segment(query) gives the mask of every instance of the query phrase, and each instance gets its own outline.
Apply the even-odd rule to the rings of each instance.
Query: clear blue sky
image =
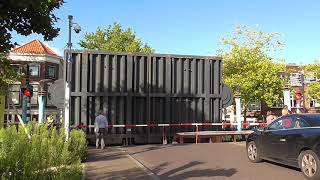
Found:
[[[266,0],[262,1],[252,0],[160,0],[89,0],[65,0],[66,2],[60,9],[55,12],[61,19],[56,25],[61,28],[60,35],[48,44],[62,52],[67,42],[67,17],[70,13],[82,27],[82,32],[78,34],[73,33],[73,43],[75,48],[79,48],[78,42],[83,37],[85,32],[91,32],[95,31],[97,27],[104,27],[111,24],[116,21],[122,23],[124,27],[133,27],[139,37],[153,47],[157,53],[183,54],[202,55],[214,55],[218,46],[219,38],[231,32],[234,26],[239,23],[251,26],[259,25],[261,30],[271,32],[278,32],[283,33],[283,38],[286,43],[284,51],[278,55],[281,58],[285,58],[287,62],[296,63],[311,63],[316,59],[320,58],[320,13],[319,9],[320,5],[320,1],[316,0],[303,1],[295,0]],[[21,44],[36,38],[43,40],[42,36],[38,35],[33,35],[26,37],[15,35],[13,40]]]

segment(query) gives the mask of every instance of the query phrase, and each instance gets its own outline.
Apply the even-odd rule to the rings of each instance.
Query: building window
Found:
[[[273,104],[271,108],[282,108],[284,105],[284,101],[282,97],[281,99]]]
[[[10,89],[9,90],[9,97],[10,97],[12,102],[16,105],[19,105],[20,103],[20,85],[11,85]]]
[[[11,65],[15,72],[18,72],[18,74],[21,74],[22,70],[22,66],[19,64],[13,64]]]
[[[49,65],[47,69],[47,74],[48,78],[56,78],[56,67],[55,66],[51,66]]]
[[[251,102],[250,102],[249,106],[248,111],[261,111],[261,102],[259,100],[255,100]]]
[[[31,105],[37,105],[38,103],[38,85],[32,85],[33,89],[33,96],[31,98]]]
[[[315,107],[315,100],[311,100],[309,106],[310,104],[310,108]]]
[[[29,67],[30,75],[34,77],[39,77],[40,75],[40,65],[29,65]]]
[[[49,106],[53,106],[51,94],[48,93],[46,101],[47,104],[45,105]],[[49,87],[53,84],[51,83],[47,83],[47,89],[49,89]]]
[[[310,104],[309,104],[311,109],[311,107],[313,107],[318,108],[316,107],[320,107],[320,104],[315,100],[310,100]]]

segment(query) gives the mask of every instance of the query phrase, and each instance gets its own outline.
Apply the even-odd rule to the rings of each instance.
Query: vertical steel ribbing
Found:
[[[221,60],[214,57],[208,57],[165,55],[145,55],[106,53],[95,53],[91,51],[76,52],[72,55],[75,59],[74,68],[72,69],[74,76],[74,91],[73,95],[74,101],[73,107],[74,111],[75,125],[82,122],[85,124],[92,124],[96,114],[99,109],[107,111],[110,118],[111,124],[137,124],[160,123],[205,122],[219,121],[221,108]],[[148,128],[143,127],[133,130],[134,135],[140,135],[150,142],[152,137],[159,134],[159,130],[154,129],[151,134]],[[111,133],[125,133],[126,131],[120,130],[116,131],[112,130]]]

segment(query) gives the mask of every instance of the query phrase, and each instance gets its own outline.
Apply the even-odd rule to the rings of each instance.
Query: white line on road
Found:
[[[144,165],[138,160],[133,157],[129,154],[126,153],[126,156],[129,158],[140,168],[153,180],[159,180],[161,179],[148,168]],[[120,149],[124,152],[127,152],[123,149]]]

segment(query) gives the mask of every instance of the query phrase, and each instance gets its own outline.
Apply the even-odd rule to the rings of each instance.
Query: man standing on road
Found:
[[[95,119],[95,124],[96,140],[96,148],[99,148],[99,141],[101,141],[101,149],[104,149],[105,146],[104,137],[106,130],[106,129],[108,126],[108,121],[102,110],[99,110],[98,115]]]

